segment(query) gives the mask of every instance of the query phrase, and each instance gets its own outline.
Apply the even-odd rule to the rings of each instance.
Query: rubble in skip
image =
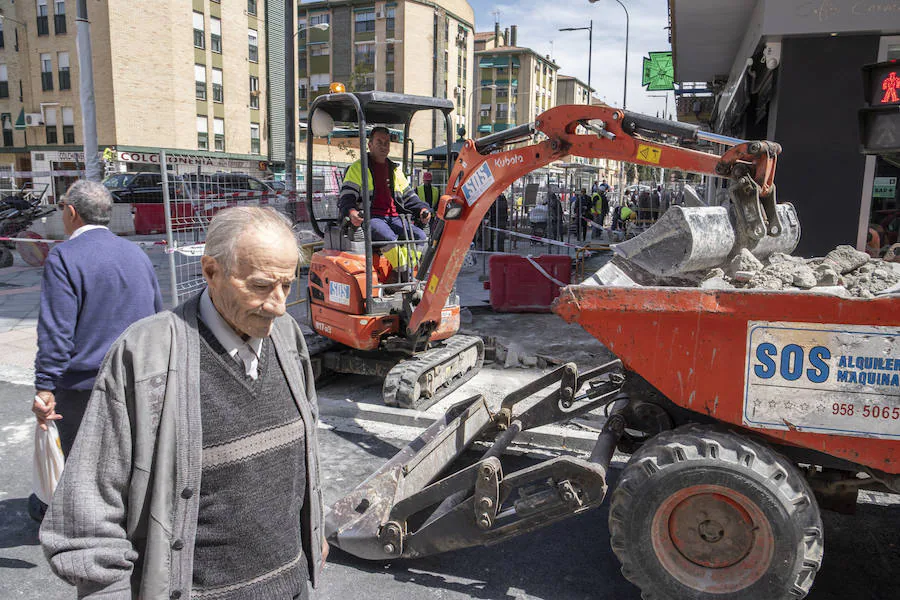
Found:
[[[748,249],[743,249],[724,265],[702,272],[687,273],[677,277],[660,277],[652,275],[622,257],[615,257],[586,281],[586,285],[698,287],[704,289],[731,290],[757,290],[825,293],[851,298],[871,298],[879,294],[900,292],[900,263],[876,259],[848,245],[842,245],[829,252],[824,257],[806,258],[776,252],[764,260],[757,259]]]

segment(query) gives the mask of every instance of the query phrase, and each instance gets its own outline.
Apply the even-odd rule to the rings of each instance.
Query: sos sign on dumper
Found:
[[[795,429],[801,431],[889,439],[900,439],[900,333],[896,328],[872,326],[750,321],[748,327],[743,412],[743,424],[762,429]]]

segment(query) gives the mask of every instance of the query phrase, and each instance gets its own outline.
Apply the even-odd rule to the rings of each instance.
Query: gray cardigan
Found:
[[[40,531],[40,539],[53,572],[78,588],[78,598],[129,599],[189,599],[192,579],[192,563],[199,504],[202,440],[199,392],[199,334],[197,326],[198,296],[169,311],[136,322],[113,344],[103,363],[75,444]],[[271,337],[276,354],[303,419],[307,444],[307,489],[303,512],[303,546],[314,587],[318,581],[323,543],[322,516],[323,509],[317,450],[317,410],[312,368],[302,332],[291,316],[276,318]]]

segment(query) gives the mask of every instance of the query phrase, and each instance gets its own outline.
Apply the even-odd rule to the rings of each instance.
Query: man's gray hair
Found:
[[[105,186],[99,183],[87,180],[79,180],[70,186],[62,198],[62,201],[73,206],[76,212],[86,225],[109,225],[113,200],[111,194]]]
[[[295,252],[299,255],[299,249],[296,244],[296,238],[292,230],[292,224],[286,216],[270,207],[240,206],[225,209],[217,213],[211,221],[207,231],[204,254],[213,258],[225,269],[226,273],[230,272],[234,266],[237,243],[243,234],[251,231],[271,235],[283,235],[294,241]]]

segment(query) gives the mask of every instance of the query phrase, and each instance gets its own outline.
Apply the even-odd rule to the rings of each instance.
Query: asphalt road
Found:
[[[609,548],[606,507],[490,548],[475,548],[419,560],[376,563],[362,561],[337,550],[332,551],[318,600],[374,599],[389,600],[411,599],[570,600],[602,599],[636,600],[641,596],[619,573],[619,564]],[[30,490],[33,421],[28,410],[32,390],[27,386],[0,383],[0,599],[73,600],[75,591],[51,574],[38,545],[36,524],[27,516],[26,500]],[[825,562],[809,597],[814,600],[891,600],[897,598],[896,566],[900,561],[900,505],[860,504],[854,518],[825,512],[826,536]],[[348,491],[398,450],[398,446],[375,438],[321,430],[321,449],[326,502],[330,503]]]

